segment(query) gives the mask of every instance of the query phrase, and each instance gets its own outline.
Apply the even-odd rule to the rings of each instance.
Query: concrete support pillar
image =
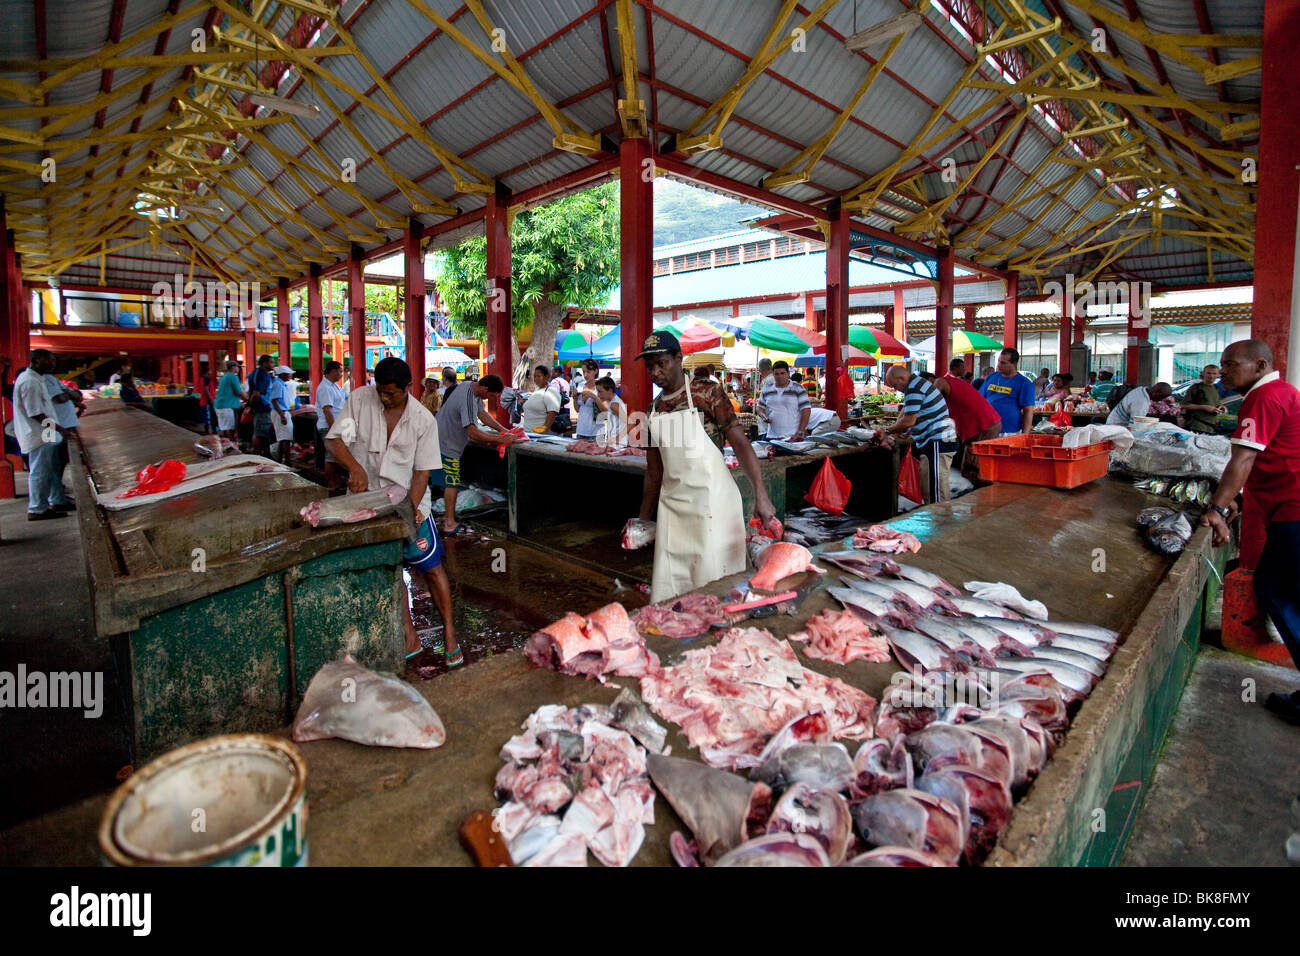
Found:
[[[843,367],[842,346],[848,344],[850,213],[842,208],[837,200],[832,200],[828,208],[831,225],[829,242],[826,249],[826,298],[825,321],[826,347],[826,387],[824,397],[824,407],[835,410],[842,420],[847,418],[848,395],[841,396],[836,368]]]
[[[365,305],[363,269],[364,265],[362,248],[354,244],[351,248],[347,271],[347,295],[349,310],[348,347],[351,358],[351,380],[353,387],[363,386],[367,383]]]
[[[291,329],[288,292],[288,278],[280,277],[277,282],[276,297],[276,321],[278,348],[278,360],[277,364],[291,367],[291,346],[290,329]]]
[[[404,238],[404,330],[406,346],[406,360],[411,369],[413,388],[412,394],[419,398],[422,394],[425,375],[425,354],[426,344],[424,312],[425,288],[424,265],[421,243],[424,227],[413,217],[409,222]]]
[[[486,346],[488,372],[499,375],[507,385],[512,383],[513,300],[512,291],[512,247],[508,209],[513,195],[505,187],[498,185],[496,192],[488,197],[486,208],[487,263],[486,274]]]
[[[1293,337],[1300,336],[1300,265],[1299,253],[1300,143],[1295,134],[1296,118],[1300,113],[1300,6],[1291,0],[1265,0],[1262,56],[1261,123],[1258,152],[1258,194],[1256,199],[1254,281],[1251,336],[1266,341],[1274,352],[1274,366],[1293,384],[1300,381],[1300,349],[1291,349]]]
[[[622,396],[630,411],[647,411],[651,400],[650,378],[643,363],[635,359],[644,340],[653,330],[653,154],[650,142],[645,139],[624,139],[620,145],[621,265],[621,374]]]
[[[943,374],[946,370],[950,358],[954,288],[954,256],[951,247],[940,247],[939,252],[939,268],[936,319],[935,374]]]
[[[324,354],[323,347],[323,318],[320,280],[321,268],[318,263],[310,263],[306,285],[306,300],[307,304],[309,348],[309,373],[310,393],[314,402],[315,388],[323,378]]]

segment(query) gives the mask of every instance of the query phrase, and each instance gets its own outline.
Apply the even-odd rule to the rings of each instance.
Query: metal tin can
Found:
[[[306,785],[306,764],[298,748],[289,741],[265,734],[236,734],[213,737],[185,745],[154,760],[122,784],[110,798],[99,826],[99,844],[107,866],[305,866],[308,859]]]

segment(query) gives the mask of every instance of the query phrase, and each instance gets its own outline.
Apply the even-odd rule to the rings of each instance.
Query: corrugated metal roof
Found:
[[[556,152],[553,132],[531,101],[413,7],[399,0],[346,0],[337,19],[428,135],[414,136],[339,88],[345,84],[396,112],[361,61],[348,55],[320,59],[329,106],[291,69],[281,77],[278,93],[325,106],[320,117],[264,126],[262,134],[297,161],[324,172],[348,158],[357,160],[356,190],[401,220],[422,197],[384,172],[370,154],[376,151],[400,174],[465,210],[482,206],[482,196],[461,192],[433,155],[428,138],[519,192],[591,163],[577,154]],[[884,45],[862,54],[845,50],[844,36],[899,12],[898,0],[858,0],[839,4],[802,39],[799,49],[782,52],[742,95],[723,134],[724,148],[688,159],[692,166],[747,184],[758,183],[823,134],[855,93]],[[974,56],[968,27],[957,27],[948,16],[973,19],[988,5],[953,0],[930,8],[923,26],[909,34],[806,183],[780,188],[779,194],[819,205],[893,165]],[[781,6],[780,0],[663,0],[649,7],[634,4],[641,95],[655,107],[656,141],[690,126],[743,75]],[[580,0],[498,0],[487,10],[539,93],[589,131],[620,135],[614,101],[623,95],[615,8]],[[227,190],[222,195],[249,225],[226,213],[232,227],[262,233],[245,251],[275,267],[301,253],[284,234],[314,249],[320,241],[281,208],[286,204],[334,244],[376,235],[372,213],[340,184],[301,170],[305,189],[260,145],[242,137],[235,146],[278,194],[265,214]],[[945,211],[945,224],[960,245],[964,231],[988,222],[1000,203],[1068,175],[1075,167],[1054,162],[1021,191],[1025,178],[1061,137],[1039,109]],[[1049,195],[997,219],[978,243],[982,251],[1033,225],[1004,259],[1045,251],[1114,213],[1098,196],[1119,196],[1092,176],[1082,176],[1056,204]],[[81,3],[46,5],[47,56],[90,58],[106,44],[114,0]],[[920,172],[927,202],[939,201],[955,188],[941,174],[941,162],[951,157],[963,179],[1000,129],[1001,119],[969,137],[957,128],[902,165],[900,173]],[[1257,100],[1259,73],[1208,86],[1199,72],[1158,53],[1155,57],[1174,92],[1189,99]],[[1133,0],[1149,28],[1162,33],[1201,33],[1194,7],[1174,0]],[[1262,27],[1262,1],[1206,0],[1213,31],[1250,34]],[[6,13],[0,56],[19,61],[37,56],[33,8],[20,3]],[[1122,30],[1111,28],[1112,51],[1140,76],[1139,93],[1159,83],[1148,49]],[[998,91],[963,89],[928,136],[986,102],[990,107],[973,122],[982,125],[1010,102]],[[859,219],[886,229],[924,209],[918,198],[893,189]],[[1116,260],[1150,275],[1177,277],[1197,256],[1135,251]],[[52,106],[90,103],[106,74],[85,69],[49,92]],[[431,4],[486,55],[492,55],[490,37],[457,0],[437,0]],[[127,38],[166,14],[167,0],[125,0],[122,33]],[[183,70],[170,67],[150,86],[151,106],[135,125],[144,127],[163,116]],[[1134,112],[1134,127],[1195,171],[1202,156]],[[104,176],[122,154],[142,158],[161,141],[106,145],[89,165]],[[283,4],[270,7],[267,28],[281,37],[311,15]],[[167,35],[166,51],[181,54],[208,11],[201,8]],[[1172,129],[1200,128],[1211,143],[1219,134],[1193,114],[1149,110]],[[109,131],[124,132],[128,125],[114,123],[142,100],[138,89],[113,101],[104,112]],[[252,169],[221,173],[246,192],[270,200]],[[1092,21],[1070,0],[1050,0],[1086,36]],[[131,65],[112,70],[112,89],[121,90],[148,71]],[[97,118],[93,111],[62,128],[61,138],[94,132]],[[1096,68],[1108,85],[1127,91],[1130,81],[1104,62]],[[131,44],[129,54],[151,56],[161,41],[153,34]],[[89,159],[89,148],[80,145],[62,159],[70,170]],[[10,120],[10,129],[37,132],[41,121],[30,117]],[[1223,62],[1255,55],[1256,50],[1216,48]],[[45,151],[34,146],[10,156],[37,163]],[[1000,80],[1000,70],[982,61],[976,77]],[[336,27],[319,25],[318,45],[334,42]],[[133,197],[128,190],[112,211],[129,216]],[[8,207],[19,218],[32,203],[13,196]],[[1095,69],[1084,51],[1071,62],[1085,73]],[[333,113],[345,108],[358,133],[348,131]],[[303,136],[318,138],[326,160],[308,148]],[[208,230],[191,222],[183,227],[198,241]],[[203,143],[171,144],[200,157]],[[77,172],[60,189],[87,188]],[[10,80],[34,82],[31,71],[6,75]],[[1124,3],[1104,0],[1106,7],[1126,16]],[[1255,149],[1250,135],[1229,148]],[[419,220],[433,226],[443,218],[426,212]],[[226,28],[238,34],[243,23],[226,17]],[[1079,103],[1067,103],[1070,116],[1085,115]],[[1185,201],[1204,212],[1203,200],[1187,194]],[[655,62],[650,61],[647,29],[653,31]],[[787,30],[812,8],[805,3]],[[1249,215],[1249,202],[1229,206]]]

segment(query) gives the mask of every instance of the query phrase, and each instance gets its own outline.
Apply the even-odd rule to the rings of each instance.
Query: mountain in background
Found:
[[[659,179],[655,181],[654,202],[654,245],[660,246],[738,231],[747,227],[740,225],[742,220],[772,214],[766,208],[748,204],[729,197],[693,187],[668,179]]]

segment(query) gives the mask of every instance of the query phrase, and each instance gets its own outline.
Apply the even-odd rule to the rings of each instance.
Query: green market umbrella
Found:
[[[748,341],[751,346],[796,355],[809,351],[813,347],[810,343],[796,334],[786,325],[776,320],[765,317],[755,319],[749,330]]]
[[[876,329],[861,325],[849,326],[849,344],[859,348],[869,353],[878,353],[882,355],[905,356],[911,353],[909,348],[890,334],[880,329]]]

